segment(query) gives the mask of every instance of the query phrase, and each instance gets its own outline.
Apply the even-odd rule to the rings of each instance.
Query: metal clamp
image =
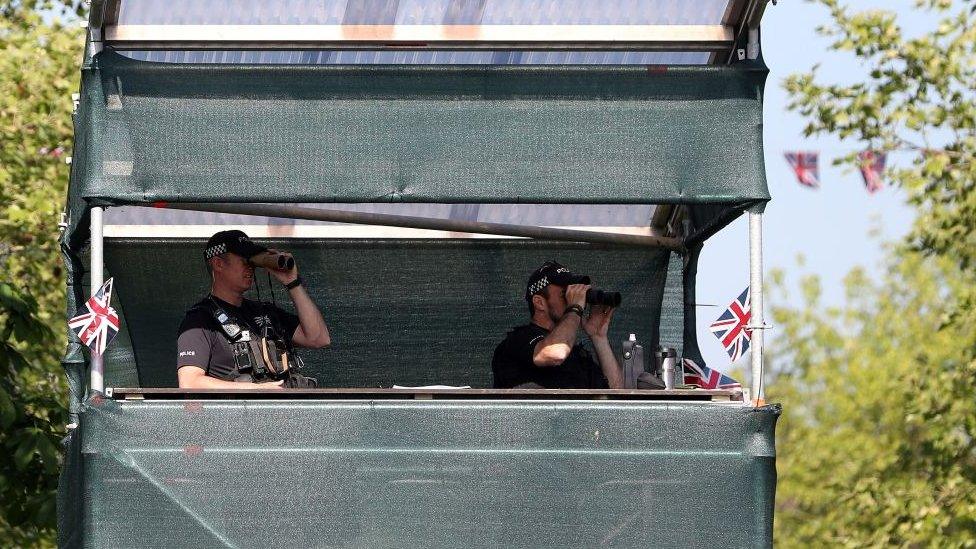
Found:
[[[745,326],[746,331],[747,330],[768,330],[773,328],[773,325],[764,323],[763,325],[749,325]]]

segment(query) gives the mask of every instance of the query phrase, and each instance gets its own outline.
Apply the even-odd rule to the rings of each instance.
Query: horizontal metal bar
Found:
[[[613,244],[663,248],[681,253],[685,252],[683,240],[676,238],[642,235],[607,233],[591,231],[458,220],[346,211],[318,209],[278,204],[208,203],[154,203],[158,207],[185,210],[310,220],[448,231],[468,233],[489,234],[550,240]]]
[[[353,49],[520,50],[616,50],[639,51],[715,51],[728,50],[734,41],[734,28],[724,25],[124,25],[108,25],[105,29],[106,45],[119,49],[259,49]]]
[[[262,224],[244,225],[236,224],[232,227],[242,230],[252,238],[303,238],[326,239],[451,239],[464,238],[487,239],[506,239],[517,238],[501,235],[477,234],[449,231],[442,231],[397,227],[350,224]],[[218,225],[208,224],[190,225],[147,224],[143,225],[115,224],[106,223],[103,234],[107,238],[206,238],[217,232],[228,228],[228,224]],[[627,226],[548,226],[553,228],[619,234],[655,235],[649,227]]]
[[[305,398],[324,399],[365,400],[371,402],[376,399],[403,400],[411,399],[490,400],[519,400],[523,399],[546,400],[656,400],[729,402],[737,391],[725,390],[683,389],[667,390],[607,389],[511,389],[451,388],[447,389],[415,388],[394,389],[390,388],[330,388],[273,390],[203,389],[149,388],[113,388],[111,398],[118,400],[172,400],[191,399],[195,400],[231,398],[238,399],[300,399]]]

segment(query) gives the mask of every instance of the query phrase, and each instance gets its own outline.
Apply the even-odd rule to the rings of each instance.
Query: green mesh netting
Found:
[[[439,384],[491,387],[491,352],[511,327],[529,322],[523,295],[528,274],[547,259],[556,259],[579,272],[590,274],[602,288],[624,292],[624,303],[613,319],[611,337],[615,347],[632,332],[649,348],[658,342],[682,348],[683,313],[681,258],[660,250],[521,240],[367,240],[291,239],[263,243],[295,252],[308,292],[321,308],[333,334],[333,345],[328,349],[303,352],[308,372],[328,387],[379,387]],[[105,361],[107,386],[175,387],[177,328],[186,309],[207,293],[210,281],[201,257],[205,240],[106,239],[106,274],[115,278],[114,291],[122,314],[123,332]],[[276,281],[276,300],[288,309],[292,303]],[[270,300],[266,279],[259,277],[263,299]]]
[[[770,547],[775,483],[774,428],[779,409],[721,405],[634,402],[402,401],[250,401],[107,401],[91,406],[82,414],[80,463],[88,489],[76,512],[86,547],[441,547],[533,549],[575,547]]]
[[[71,179],[77,196],[120,201],[223,201],[358,202],[369,201],[632,203],[761,203],[768,200],[762,158],[760,97],[766,73],[764,68],[684,67],[650,70],[644,67],[572,66],[568,67],[466,66],[244,66],[150,63],[104,51],[85,75],[78,133],[85,135],[87,150]]]

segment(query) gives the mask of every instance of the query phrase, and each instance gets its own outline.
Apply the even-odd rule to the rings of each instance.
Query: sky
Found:
[[[788,96],[781,83],[792,73],[805,72],[819,62],[822,81],[851,82],[867,72],[851,56],[828,51],[830,40],[815,33],[818,26],[829,22],[826,8],[800,0],[780,0],[777,5],[768,5],[762,23],[762,52],[770,71],[766,86],[764,109],[765,164],[771,199],[764,217],[764,271],[779,268],[785,271],[787,288],[796,288],[801,277],[816,273],[822,282],[824,304],[841,306],[844,296],[842,279],[856,265],[875,272],[883,258],[882,243],[901,239],[910,229],[914,214],[905,204],[905,194],[889,187],[874,195],[866,193],[859,173],[830,165],[833,159],[859,149],[856,142],[841,142],[831,137],[803,138],[804,117],[787,110]],[[730,368],[729,357],[707,327],[749,285],[748,222],[744,216],[707,242],[700,261],[697,300],[699,304],[721,304],[717,307],[699,306],[697,318],[699,345],[708,366],[724,371]],[[905,31],[910,34],[924,31],[932,22],[932,17],[920,17],[910,0],[873,1],[851,0],[845,3],[859,10],[881,8],[896,12]],[[787,150],[820,150],[820,189],[813,190],[800,186],[782,155]],[[767,316],[771,305],[801,305],[795,290],[786,298],[765,292]],[[736,369],[749,370],[748,354],[735,363]],[[775,325],[766,332],[767,343],[777,337]],[[806,260],[801,268],[797,260],[801,255]]]

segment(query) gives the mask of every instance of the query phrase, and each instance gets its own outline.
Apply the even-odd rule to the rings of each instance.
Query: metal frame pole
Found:
[[[754,60],[758,58],[760,51],[759,32],[758,28],[750,27],[748,32],[747,53],[747,59]]]
[[[93,294],[104,282],[103,228],[104,224],[103,218],[104,208],[96,206],[90,210],[90,290]],[[95,393],[104,393],[104,371],[103,358],[101,354],[91,353],[90,390]]]
[[[358,224],[389,226],[507,236],[564,241],[615,244],[663,248],[682,253],[686,252],[683,240],[679,238],[648,235],[620,234],[581,230],[445,219],[311,208],[279,204],[211,203],[170,203],[158,202],[153,206],[174,209],[233,214]]]
[[[753,403],[757,405],[763,404],[765,395],[762,376],[763,372],[763,336],[765,327],[763,313],[763,282],[762,241],[762,214],[749,212],[750,271],[751,345],[751,368],[752,372],[751,387]]]

